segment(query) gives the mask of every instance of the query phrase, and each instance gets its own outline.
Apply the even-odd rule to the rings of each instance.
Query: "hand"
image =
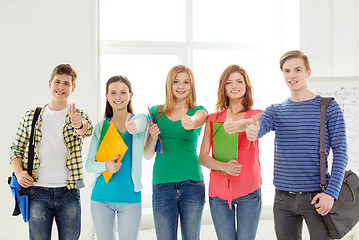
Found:
[[[125,126],[127,130],[130,134],[133,134],[137,133],[137,127],[134,121],[132,120],[131,119],[132,114],[130,113],[128,113],[128,117],[127,115]]]
[[[71,109],[70,113],[71,112],[70,116],[72,125],[75,129],[75,130],[81,128],[79,127],[83,126],[83,124],[81,114],[77,112],[75,108],[75,104],[73,104],[71,105]]]
[[[182,116],[181,120],[182,126],[185,128],[183,129],[189,130],[194,129],[195,125],[195,121],[189,116],[186,114],[186,110],[184,106],[182,109]]]
[[[226,111],[226,117],[223,125],[224,129],[228,134],[232,134],[236,132],[237,132],[236,129],[235,122],[232,120],[231,115],[231,111],[232,110],[228,109]]]
[[[33,177],[30,176],[26,170],[21,170],[20,172],[16,172],[15,175],[20,186],[25,187],[23,188],[27,188],[31,186],[33,186],[32,185],[34,181]],[[36,179],[37,177],[35,173],[34,172],[33,174]]]
[[[260,129],[260,125],[259,125],[257,120],[255,116],[252,116],[252,119],[253,123],[249,125],[247,129],[246,130],[247,139],[250,141],[255,141],[257,138],[258,133]]]
[[[152,137],[156,139],[157,139],[157,138],[161,132],[158,127],[156,123],[151,123],[149,129],[149,133],[151,136]]]
[[[334,198],[331,196],[325,193],[318,193],[313,199],[311,203],[312,204],[314,204],[316,210],[320,215],[324,216],[328,214],[332,208],[334,203]]]
[[[108,161],[107,161],[105,165],[107,170],[113,173],[115,173],[121,168],[122,164],[122,162],[116,162],[116,161],[119,157],[120,156],[116,156],[116,157]]]
[[[231,159],[233,160],[231,160],[224,164],[226,165],[225,169],[225,172],[229,174],[234,176],[238,176],[241,171],[242,165],[237,162],[239,161]]]

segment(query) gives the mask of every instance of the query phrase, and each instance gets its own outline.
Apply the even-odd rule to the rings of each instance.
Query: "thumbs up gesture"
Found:
[[[258,133],[260,129],[260,126],[255,116],[252,116],[252,124],[249,125],[246,130],[247,139],[250,141],[255,141],[257,137]]]
[[[237,132],[235,123],[232,118],[231,115],[231,111],[232,110],[228,109],[226,111],[226,118],[223,125],[225,130],[228,134],[232,134],[236,132]]]
[[[182,126],[185,128],[183,129],[189,130],[194,129],[195,125],[195,121],[189,116],[185,113],[187,112],[184,106],[182,109],[182,116],[181,120]]]
[[[137,127],[134,121],[132,120],[131,119],[132,114],[130,113],[128,113],[126,120],[125,126],[127,130],[130,134],[133,134],[137,133]]]
[[[82,129],[83,125],[81,114],[77,112],[75,108],[75,104],[72,104],[71,107],[70,112],[70,116],[72,125],[75,129],[76,130]]]
[[[116,157],[106,162],[105,165],[107,170],[113,173],[115,173],[121,168],[122,164],[122,162],[116,162],[119,157],[120,156],[116,156]]]

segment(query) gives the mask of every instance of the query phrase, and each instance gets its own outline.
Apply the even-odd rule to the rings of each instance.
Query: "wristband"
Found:
[[[76,130],[81,130],[82,129],[84,125],[83,124],[83,120],[82,123],[80,127],[78,128],[73,128]]]

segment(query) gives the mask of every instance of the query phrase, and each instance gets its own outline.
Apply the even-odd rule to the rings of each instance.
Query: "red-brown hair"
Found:
[[[251,84],[248,76],[245,70],[241,67],[237,65],[233,64],[226,68],[222,74],[219,80],[218,95],[216,106],[216,111],[219,112],[225,110],[229,105],[229,99],[226,93],[225,87],[227,83],[229,77],[231,73],[237,72],[241,74],[243,76],[246,88],[246,91],[244,95],[242,100],[243,110],[239,112],[244,112],[248,111],[252,109],[254,103],[253,96],[253,88]]]

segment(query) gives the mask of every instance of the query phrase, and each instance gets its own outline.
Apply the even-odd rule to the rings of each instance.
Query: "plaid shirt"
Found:
[[[83,178],[83,174],[82,157],[81,153],[84,137],[92,136],[93,128],[91,121],[86,114],[82,110],[76,109],[81,114],[83,121],[87,123],[88,129],[85,135],[79,136],[72,125],[70,115],[70,111],[66,114],[65,124],[63,128],[63,135],[65,144],[69,151],[69,154],[67,158],[66,165],[70,173],[67,182],[67,187],[70,189],[84,187]],[[26,112],[26,113],[19,125],[15,139],[10,149],[10,161],[16,158],[23,158],[23,165],[24,169],[27,169],[29,141],[32,121],[35,111],[36,110],[31,110]],[[35,126],[35,152],[33,166],[34,172],[39,167],[40,163],[38,152],[38,146],[42,136],[41,130],[42,116],[45,106],[40,113],[39,118]]]

